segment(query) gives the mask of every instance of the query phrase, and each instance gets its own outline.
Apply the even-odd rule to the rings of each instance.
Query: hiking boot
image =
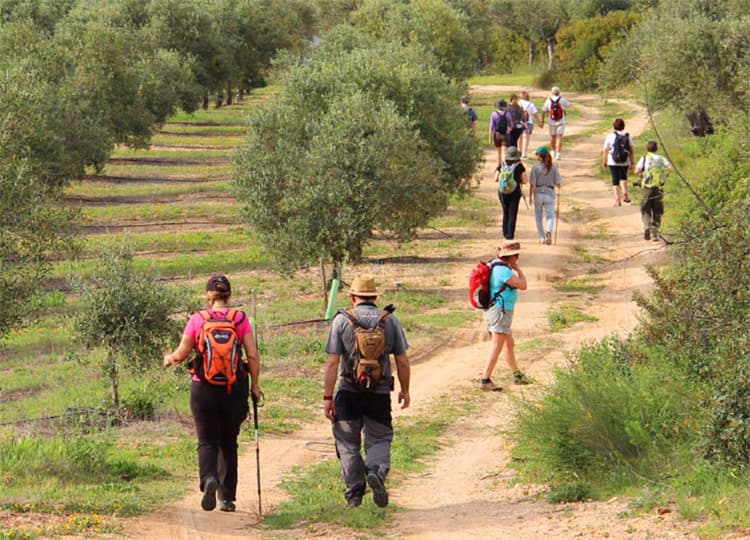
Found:
[[[646,229],[644,232],[644,240],[649,241],[647,240],[651,240],[651,233],[650,229]]]
[[[216,497],[216,493],[219,487],[219,483],[215,476],[209,476],[204,485],[204,492],[201,501],[201,506],[203,510],[208,511],[214,510],[217,502]]]
[[[388,493],[384,485],[383,481],[377,473],[372,471],[367,473],[366,480],[373,492],[373,501],[378,507],[383,508],[388,505]]]
[[[623,197],[623,201],[626,203],[630,203],[631,201],[628,194],[626,193]]]
[[[545,237],[545,241],[543,242],[547,245],[551,245],[552,243],[552,237],[550,232],[546,232]]]
[[[652,240],[653,242],[657,242],[660,241],[660,235],[659,237],[658,233],[654,232],[654,233],[652,236]]]
[[[482,378],[480,386],[483,391],[493,391],[495,392],[502,391],[502,387],[496,385],[490,380],[492,379],[486,379]]]
[[[353,495],[347,499],[347,504],[348,506],[353,508],[355,507],[359,507],[362,503],[362,496],[360,495]]]
[[[513,374],[513,380],[514,384],[519,385],[527,385],[532,383],[531,379],[528,378],[525,374],[520,371],[515,371]]]
[[[222,500],[219,507],[220,511],[225,512],[235,512],[236,510],[236,506],[234,502],[232,501],[226,500]]]

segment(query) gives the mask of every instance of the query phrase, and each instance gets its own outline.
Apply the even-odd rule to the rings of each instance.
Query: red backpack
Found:
[[[192,372],[204,381],[217,386],[226,386],[228,395],[232,392],[232,386],[236,381],[241,368],[242,344],[238,336],[235,320],[237,309],[229,309],[224,316],[215,317],[208,309],[200,312],[204,320],[201,330],[197,347],[198,353],[193,363],[193,368]],[[244,312],[240,321],[244,321]]]
[[[558,121],[562,119],[564,115],[564,111],[561,102],[561,98],[556,98],[558,99],[550,98],[550,107],[549,112],[551,120]]]
[[[483,261],[478,263],[470,273],[469,284],[469,295],[472,306],[479,309],[487,309],[492,306],[497,298],[505,289],[508,285],[504,284],[493,298],[490,295],[490,278],[492,270],[495,266],[502,265],[507,266],[504,262],[496,261],[489,263]]]

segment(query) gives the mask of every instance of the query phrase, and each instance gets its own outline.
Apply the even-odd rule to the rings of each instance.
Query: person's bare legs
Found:
[[[500,355],[506,342],[507,334],[492,332],[492,346],[490,350],[484,373],[482,377],[484,379],[490,379]],[[515,364],[515,357],[513,361]]]
[[[623,200],[627,202],[629,198],[629,196],[627,188],[627,180],[620,180],[620,185],[622,193]]]
[[[613,188],[615,203],[616,206],[619,205],[621,200],[620,195],[619,186],[615,185]]]
[[[506,363],[513,373],[518,371],[514,350],[514,339],[511,332],[505,336],[504,351]]]

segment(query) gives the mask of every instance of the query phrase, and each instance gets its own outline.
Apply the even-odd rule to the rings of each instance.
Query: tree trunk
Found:
[[[534,63],[536,55],[536,43],[533,39],[529,39],[528,41],[529,47],[529,52],[528,63],[530,66]]]
[[[219,108],[222,106],[223,102],[223,95],[222,91],[218,91],[216,95],[216,97],[215,108]]]
[[[325,264],[322,257],[320,260],[320,269],[323,288],[323,312],[325,313],[327,309],[328,303],[328,295],[329,289],[328,289],[326,273]]]
[[[226,87],[227,97],[226,104],[228,105],[232,105],[233,103],[233,96],[231,83],[227,83],[227,89]]]
[[[107,369],[111,384],[113,404],[115,409],[119,409],[120,407],[118,379],[117,358],[114,352],[109,351],[107,361]]]
[[[552,71],[554,68],[554,56],[556,43],[556,39],[553,35],[553,37],[547,39],[548,63],[548,70]]]
[[[203,99],[202,107],[204,110],[208,110],[209,104],[209,98],[207,94],[204,94]]]

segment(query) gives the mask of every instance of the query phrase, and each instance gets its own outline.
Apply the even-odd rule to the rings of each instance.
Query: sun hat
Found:
[[[505,109],[507,106],[507,102],[503,99],[499,99],[496,103],[496,108],[499,109]]]
[[[552,94],[557,95],[561,94],[560,93],[560,88],[557,86],[553,86],[551,90]]]
[[[514,161],[518,161],[521,159],[521,155],[517,148],[515,146],[511,146],[506,149],[505,155],[505,159],[507,160]]]
[[[470,99],[470,96],[468,95],[463,95],[461,99],[461,102],[464,103],[469,103]]]
[[[227,277],[222,274],[216,273],[212,274],[208,280],[206,288],[207,291],[213,291],[223,293],[231,293],[231,285]]]
[[[535,152],[536,155],[545,155],[549,154],[549,151],[547,147],[545,146],[541,146],[537,148]]]
[[[519,254],[521,249],[520,242],[510,242],[502,245],[498,247],[498,257],[512,256],[513,255]]]
[[[379,295],[379,293],[376,288],[374,276],[369,275],[355,276],[350,288],[349,294],[361,297],[375,297]]]

